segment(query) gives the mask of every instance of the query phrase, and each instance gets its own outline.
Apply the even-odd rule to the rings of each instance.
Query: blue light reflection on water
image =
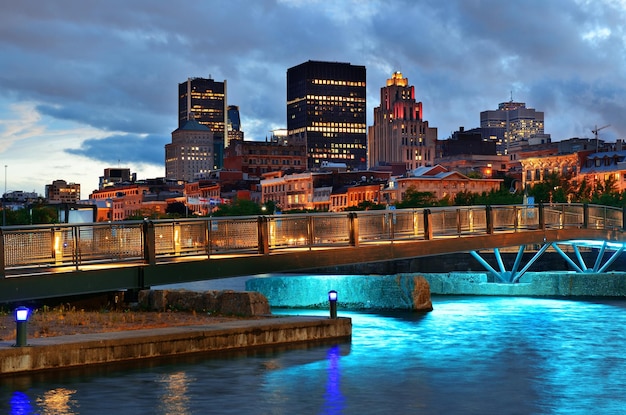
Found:
[[[349,313],[339,309],[339,315],[353,318],[352,343],[241,356],[185,360],[169,364],[110,372],[105,375],[85,375],[12,383],[7,380],[0,381],[0,412],[15,414],[208,414],[367,414],[408,413],[431,414],[614,414],[623,413],[626,406],[626,359],[622,350],[626,340],[626,301],[577,301],[542,299],[468,297],[433,297],[434,309],[431,313],[394,312],[384,313]],[[309,314],[324,315],[322,311],[274,310],[274,314]]]

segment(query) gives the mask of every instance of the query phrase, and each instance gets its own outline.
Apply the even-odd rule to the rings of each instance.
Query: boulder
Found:
[[[271,314],[269,303],[266,297],[257,292],[213,291],[206,291],[202,292],[186,290],[141,290],[138,296],[139,306],[145,309],[159,311],[170,310],[187,311],[208,312],[223,315],[254,316]]]

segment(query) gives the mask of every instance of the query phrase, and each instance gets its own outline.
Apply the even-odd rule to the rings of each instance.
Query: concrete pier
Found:
[[[186,354],[215,352],[317,341],[348,341],[352,334],[352,323],[350,318],[331,319],[327,317],[303,316],[283,316],[252,320],[241,320],[216,324],[88,334],[29,339],[27,347],[14,347],[12,342],[0,342],[0,375],[84,366],[180,355]]]

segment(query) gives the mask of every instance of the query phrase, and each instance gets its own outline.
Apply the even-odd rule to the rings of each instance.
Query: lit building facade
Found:
[[[605,186],[606,182],[611,181],[614,186],[613,190],[620,192],[626,190],[626,151],[613,151],[594,153],[590,154],[581,160],[580,177],[580,182],[584,179],[593,189],[599,185]]]
[[[194,119],[203,125],[207,126],[213,133],[213,141],[214,148],[212,152],[215,156],[215,163],[217,168],[221,168],[222,164],[223,150],[225,146],[227,138],[226,132],[228,120],[227,91],[227,81],[220,82],[209,78],[189,78],[187,81],[179,84],[179,104],[178,108],[179,116],[178,128],[182,128],[188,120]]]
[[[378,203],[381,199],[381,192],[390,178],[390,173],[386,172],[366,171],[338,172],[327,171],[329,172],[307,172],[287,175],[277,174],[272,175],[260,181],[261,203],[274,202],[279,209],[284,210],[303,209],[323,211],[341,211],[358,205],[363,202]]]
[[[509,101],[509,102],[500,103],[497,110],[489,110],[480,112],[480,124],[481,128],[488,132],[490,139],[502,144],[498,146],[497,150],[499,154],[508,154],[510,146],[520,142],[528,142],[532,144],[550,143],[550,135],[544,133],[544,113],[531,108],[527,108],[525,103]]]
[[[557,154],[534,157],[526,157],[519,160],[522,171],[522,188],[525,189],[529,186],[531,187],[536,184],[544,182],[552,174],[556,174],[560,177],[568,179],[575,187],[578,184],[583,154],[581,153],[571,153],[567,154]]]
[[[130,168],[105,168],[104,171],[104,175],[99,177],[99,189],[110,186],[122,183],[130,183],[136,181],[136,173],[131,173]]]
[[[216,209],[218,205],[222,203],[221,195],[221,187],[219,183],[214,181],[201,180],[194,182],[185,184],[184,194],[185,196],[185,203],[191,213],[202,215],[206,215]]]
[[[422,103],[416,102],[414,86],[408,85],[408,79],[403,77],[401,72],[395,72],[381,91],[380,105],[374,109],[374,125],[368,128],[368,164],[370,168],[386,164],[404,163],[407,171],[420,167],[433,165],[436,154],[437,138],[437,129],[428,126],[428,121],[423,120]]]
[[[366,120],[366,67],[347,63],[308,61],[287,70],[287,128],[289,137],[303,139],[306,144],[308,161],[307,168],[314,170],[319,169],[323,161],[334,163],[345,163],[349,169],[365,169],[367,153]]]
[[[52,183],[45,186],[45,197],[48,203],[78,203],[80,200],[80,184],[74,183],[68,183],[64,180],[54,180]]]
[[[302,140],[294,139],[290,140],[285,137],[272,136],[271,140],[263,142],[257,141],[232,140],[229,146],[225,149],[224,164],[224,169],[230,171],[240,171],[248,178],[260,178],[263,174],[274,171],[290,171],[294,172],[306,170],[307,160],[306,146]]]
[[[90,200],[104,202],[105,209],[102,210],[107,216],[98,215],[98,221],[121,221],[133,215],[140,215],[143,207],[142,204],[145,194],[149,192],[149,187],[145,185],[132,184],[130,185],[120,185],[103,188],[93,192],[89,197]]]
[[[213,149],[214,151],[213,133],[209,128],[195,120],[189,120],[181,127],[172,132],[172,142],[165,145],[165,154],[166,178],[170,180],[181,180],[186,182],[190,182],[201,176],[206,175],[215,167]]]
[[[496,191],[500,189],[503,179],[476,179],[470,178],[456,171],[449,171],[442,166],[438,165],[430,167],[422,167],[414,170],[411,176],[407,177],[401,177],[389,182],[388,186],[383,192],[383,196],[386,202],[391,204],[403,200],[409,188],[413,188],[419,192],[430,192],[438,199],[449,198],[453,200],[457,193],[468,192],[480,194],[484,192]]]

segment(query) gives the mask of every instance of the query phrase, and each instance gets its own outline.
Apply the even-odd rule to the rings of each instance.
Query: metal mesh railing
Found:
[[[228,218],[210,219],[210,252],[227,252],[247,250],[257,250],[259,241],[258,236],[258,221],[257,217],[242,217],[240,218]]]
[[[277,215],[268,219],[269,245],[270,249],[274,249],[294,247],[309,246],[311,243],[311,223],[310,216],[296,215]]]
[[[4,231],[4,245],[5,267],[23,266],[28,265],[54,262],[53,237],[54,234],[52,229],[37,229],[33,230],[26,230]]]
[[[314,246],[337,245],[344,245],[350,243],[350,221],[347,214],[316,214],[311,216],[312,218],[312,243]]]
[[[623,229],[624,210],[617,208],[594,205],[570,204],[552,204],[543,206],[537,205],[476,206],[372,211],[347,213],[318,213],[253,217],[205,218],[155,221],[151,222],[136,221],[71,225],[67,224],[46,226],[2,227],[2,239],[5,268],[50,265],[84,264],[108,261],[153,260],[152,253],[157,258],[246,252],[267,253],[272,250],[305,247],[346,246],[357,242],[372,243],[405,239],[425,239],[427,230],[433,238],[457,237],[487,233],[490,217],[493,233],[539,229],[542,224],[547,229],[581,228],[598,229]],[[430,227],[426,229],[426,216]],[[146,239],[145,230],[151,239]],[[267,246],[258,246],[261,241]]]
[[[612,207],[595,205],[589,205],[589,220],[588,227],[594,229],[617,229],[622,228],[622,221],[623,213],[622,209]]]

